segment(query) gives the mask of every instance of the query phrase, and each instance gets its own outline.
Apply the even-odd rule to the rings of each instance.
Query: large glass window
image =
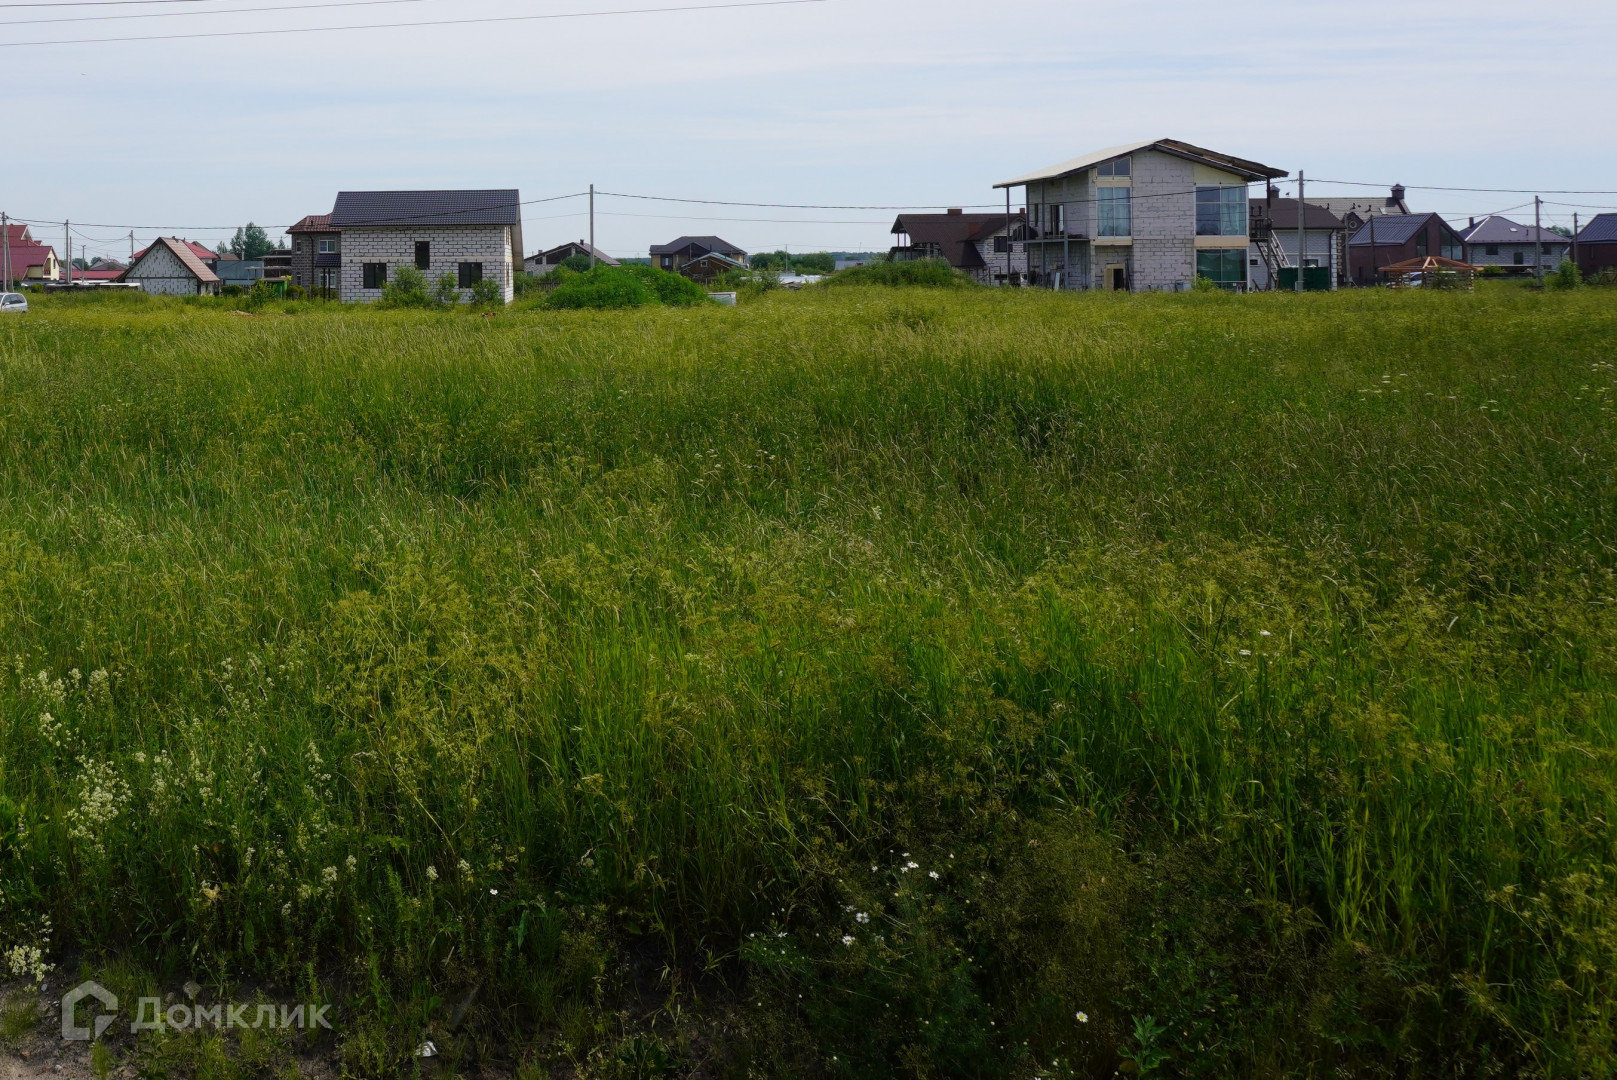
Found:
[[[1425,257],[1429,255],[1429,235],[1427,229],[1423,228],[1416,236],[1415,252],[1418,257]]]
[[[1463,245],[1457,236],[1444,232],[1441,238],[1441,249],[1440,254],[1444,258],[1460,261],[1464,261]]]
[[[1098,187],[1097,192],[1097,237],[1125,237],[1131,235],[1131,214],[1130,189],[1125,187]]]
[[[1232,288],[1244,286],[1246,279],[1247,252],[1243,249],[1206,249],[1197,251],[1197,275],[1223,287]]]
[[[1196,192],[1196,235],[1219,236],[1242,236],[1247,234],[1247,215],[1248,205],[1245,185],[1239,186],[1200,186]]]
[[[1098,167],[1097,176],[1106,178],[1126,178],[1130,176],[1130,159],[1126,157],[1105,163]]]

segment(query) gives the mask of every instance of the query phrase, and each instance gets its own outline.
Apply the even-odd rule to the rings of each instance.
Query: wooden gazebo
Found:
[[[1397,288],[1424,287],[1474,289],[1474,280],[1479,268],[1470,264],[1447,258],[1427,255],[1379,267],[1379,273],[1385,276],[1390,287]]]

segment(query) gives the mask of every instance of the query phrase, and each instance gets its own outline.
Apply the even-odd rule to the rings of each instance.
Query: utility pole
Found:
[[[1540,197],[1535,196],[1535,275],[1538,285],[1543,286],[1543,250],[1541,220],[1541,205],[1542,201]]]
[[[590,268],[594,269],[596,265],[595,228],[595,185],[591,183],[589,189],[589,218]]]
[[[1573,225],[1571,245],[1570,247],[1571,255],[1571,259],[1574,265],[1578,265],[1578,246],[1579,224],[1579,214],[1574,210],[1573,217],[1574,221]]]
[[[1304,257],[1306,242],[1304,207],[1304,188],[1305,182],[1303,170],[1299,170],[1297,181],[1298,185],[1297,206],[1297,236],[1298,244],[1296,292],[1300,294],[1305,291],[1305,261]]]
[[[66,265],[67,283],[71,284],[73,280],[72,252],[70,222],[64,221],[64,245],[66,253],[67,264]]]
[[[9,238],[9,219],[5,213],[0,212],[0,292],[11,289],[12,278]]]
[[[1378,283],[1377,249],[1375,236],[1374,211],[1373,206],[1368,209],[1372,269],[1371,280],[1371,285],[1375,287]]]
[[[135,241],[132,229],[129,234],[130,256],[131,265],[133,264],[135,252]]]

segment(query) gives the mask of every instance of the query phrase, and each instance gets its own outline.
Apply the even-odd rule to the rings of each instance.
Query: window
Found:
[[[661,259],[661,264],[664,269],[671,269],[673,264],[672,256],[668,255],[664,255]]]
[[[1222,287],[1231,288],[1244,285],[1246,281],[1247,252],[1243,249],[1205,249],[1197,251],[1197,276],[1208,280]]]
[[[1221,236],[1241,236],[1247,234],[1247,189],[1243,186],[1203,186],[1196,189],[1196,235]]]
[[[1097,237],[1123,237],[1131,235],[1130,189],[1121,187],[1101,187],[1097,190]]]
[[[1499,256],[1499,245],[1486,245],[1485,250],[1485,254],[1489,256]]]
[[[385,286],[387,278],[387,264],[383,262],[373,262],[363,264],[363,289],[380,289]]]
[[[470,289],[483,279],[483,262],[461,262],[458,267],[458,287],[464,289]]]
[[[1520,251],[1513,252],[1513,261],[1514,265],[1524,265],[1524,253]]]
[[[1130,158],[1124,157],[1101,165],[1097,170],[1097,176],[1108,178],[1126,178],[1130,176]]]
[[[336,253],[337,249],[337,240],[334,238],[324,238],[317,241],[317,252],[323,254],[329,254]]]
[[[415,246],[415,265],[417,269],[424,271],[430,269],[431,262],[430,247],[430,241],[416,241]]]
[[[1010,237],[1002,235],[994,237],[994,247],[993,249],[996,254],[1009,254],[1011,245]]]
[[[1464,261],[1464,251],[1463,244],[1456,235],[1444,231],[1440,237],[1441,244],[1440,253],[1441,257],[1458,261]]]
[[[1417,256],[1424,257],[1429,255],[1429,236],[1427,230],[1423,229],[1417,236],[1415,250]]]
[[[1046,234],[1051,235],[1061,235],[1064,230],[1064,206],[1057,204],[1048,204],[1041,208],[1046,225]]]

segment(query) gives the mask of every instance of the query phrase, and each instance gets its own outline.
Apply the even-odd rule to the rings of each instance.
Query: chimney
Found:
[[[1391,198],[1388,205],[1400,205],[1404,202],[1405,196],[1405,189],[1403,185],[1399,184],[1395,184],[1391,189]]]
[[[1469,220],[1469,228],[1474,229],[1476,225],[1476,219],[1473,215]]]
[[[1268,184],[1266,196],[1268,201],[1272,204],[1275,199],[1279,197],[1279,191],[1277,187],[1272,184]]]
[[[963,208],[949,208],[947,212],[950,215],[963,215]]]

